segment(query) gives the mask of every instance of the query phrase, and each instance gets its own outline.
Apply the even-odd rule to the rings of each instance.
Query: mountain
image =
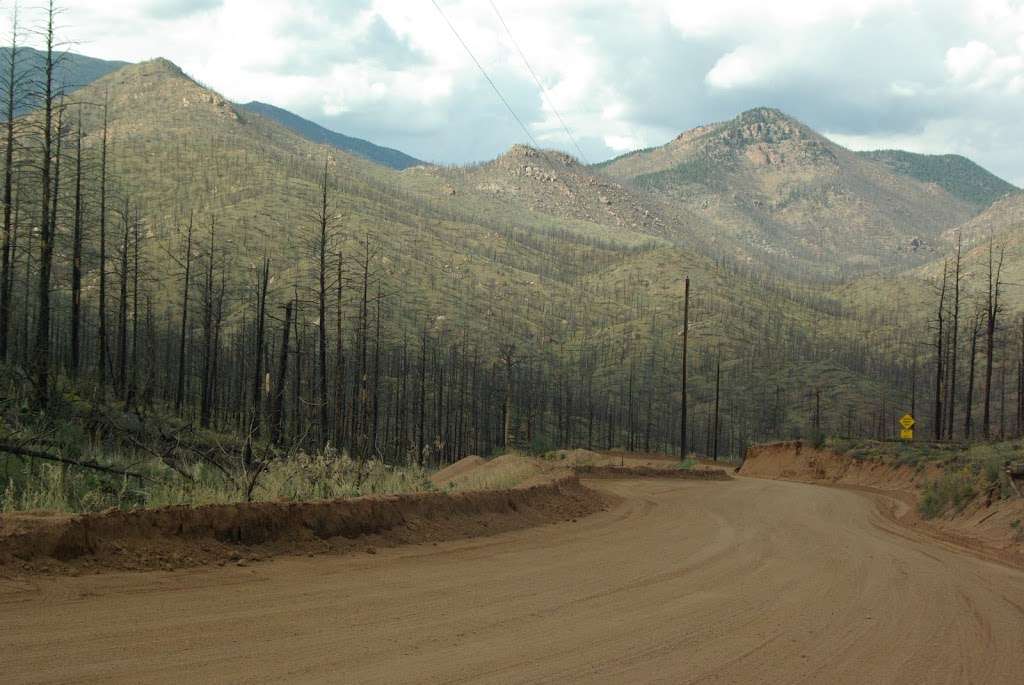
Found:
[[[713,234],[706,239],[740,259],[755,262],[768,261],[785,270],[833,276],[925,262],[933,256],[942,232],[977,214],[976,206],[952,195],[942,187],[893,172],[887,165],[843,148],[778,110],[759,107],[741,114],[731,121],[700,127],[684,133],[663,147],[630,153],[595,167],[598,172],[704,217]]]
[[[977,207],[980,212],[1002,197],[1019,189],[965,157],[953,154],[937,155],[926,155],[897,150],[878,150],[858,152],[864,158],[883,163],[894,172],[928,183],[935,183],[954,196]]]
[[[785,278],[756,263],[745,267],[714,252],[715,223],[683,201],[603,174],[558,153],[515,147],[493,162],[461,168],[415,167],[400,173],[352,153],[312,142],[273,119],[237,105],[194,81],[165,59],[123,67],[74,94],[67,104],[109,96],[110,169],[108,229],[121,241],[135,206],[144,211],[141,263],[148,265],[143,284],[161,331],[180,314],[181,265],[167,256],[184,254],[184,227],[193,221],[197,231],[192,253],[205,265],[211,248],[226,279],[224,326],[243,348],[252,342],[253,285],[261,256],[271,257],[272,279],[268,308],[276,317],[295,297],[307,304],[315,291],[317,218],[324,161],[328,162],[332,269],[340,262],[342,285],[340,321],[347,345],[360,316],[355,286],[364,262],[384,295],[380,309],[389,370],[399,357],[397,345],[426,331],[432,341],[464,341],[463,352],[496,361],[499,346],[512,342],[528,363],[522,372],[549,369],[570,379],[586,358],[594,389],[606,400],[620,402],[633,378],[642,376],[660,384],[651,411],[666,412],[656,420],[671,423],[674,381],[684,277],[693,280],[691,410],[702,417],[713,399],[715,354],[723,355],[728,388],[725,425],[736,427],[729,440],[741,442],[775,426],[789,435],[806,425],[805,388],[828,384],[821,403],[836,416],[850,407],[872,407],[885,388],[890,332],[853,315],[816,285]],[[94,197],[102,126],[101,111],[82,108],[87,193]],[[85,307],[95,309],[97,202],[86,204]],[[302,304],[302,337],[316,325],[313,310]],[[58,232],[58,254],[69,254],[68,231]],[[769,415],[764,412],[766,387],[777,403]],[[59,285],[69,278],[63,260],[54,275]],[[500,388],[500,365],[497,378],[481,381]]]
[[[254,101],[239,106],[244,110],[255,113],[278,122],[314,143],[329,145],[338,149],[355,154],[385,166],[399,170],[426,163],[397,150],[376,145],[368,141],[334,132],[284,109],[265,103]],[[55,84],[63,84],[65,92],[69,94],[129,64],[123,61],[103,60],[76,53],[67,52],[60,55],[55,72]],[[31,74],[39,72],[45,59],[45,53],[30,47],[20,47],[18,51],[18,74],[16,78],[23,81]],[[21,116],[34,108],[33,102],[25,101],[18,104],[15,116]],[[8,63],[10,47],[0,47],[0,65]]]
[[[263,102],[253,101],[240,106],[245,110],[256,113],[273,120],[315,143],[329,145],[340,150],[352,153],[393,169],[399,170],[427,164],[400,151],[390,148],[379,146],[365,140],[344,135],[330,130],[284,109]]]
[[[128,62],[104,60],[66,51],[60,55],[56,64],[54,79],[55,84],[63,85],[66,93],[70,93],[98,79],[127,65]],[[29,76],[40,72],[45,60],[45,53],[30,47],[18,47],[18,64],[16,70],[16,80],[23,83]],[[34,103],[23,101],[16,106],[16,116],[20,116],[33,109]],[[9,63],[11,49],[7,47],[0,47],[0,65],[5,65]]]

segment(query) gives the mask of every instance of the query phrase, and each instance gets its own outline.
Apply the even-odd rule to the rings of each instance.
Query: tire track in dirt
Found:
[[[284,558],[253,566],[32,579],[32,585],[0,585],[0,668],[9,682],[275,682],[283,680],[377,683],[432,682],[639,682],[1024,683],[1024,615],[1012,598],[1024,598],[1024,572],[963,554],[919,536],[900,537],[880,526],[875,499],[864,493],[785,482],[742,478],[730,483],[640,480],[591,482],[620,501],[609,510],[582,519],[479,539],[382,549],[377,554]]]

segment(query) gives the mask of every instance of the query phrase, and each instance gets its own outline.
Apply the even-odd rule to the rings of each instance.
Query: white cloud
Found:
[[[1019,99],[1024,93],[1024,4],[1019,0],[642,0],[494,0],[560,113],[593,161],[637,146],[664,143],[685,128],[730,117],[754,105],[773,105],[845,140],[885,142],[916,150],[965,152],[1003,176],[1024,179],[1024,158],[1010,152],[1019,148]],[[491,157],[524,137],[429,1],[398,0],[64,0],[63,35],[79,42],[77,50],[97,57],[135,61],[163,55],[231,99],[269,101],[341,131],[400,148],[419,157],[448,163]],[[545,102],[487,1],[439,0],[444,11],[539,141],[575,152],[551,106]]]
[[[705,78],[708,84],[716,88],[729,90],[763,83],[770,78],[778,64],[776,54],[754,46],[744,45],[721,57],[707,74]]]
[[[953,47],[948,50],[946,56],[946,67],[953,79],[964,81],[971,79],[977,76],[987,68],[997,57],[995,51],[985,43],[975,40],[961,47]]]
[[[635,137],[627,135],[623,136],[609,135],[604,137],[604,141],[607,146],[614,151],[624,153],[644,147],[642,141]]]

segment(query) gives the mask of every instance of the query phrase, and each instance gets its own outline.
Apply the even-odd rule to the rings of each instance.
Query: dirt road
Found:
[[[289,558],[239,568],[0,581],[0,680],[10,683],[35,682],[541,682],[1024,683],[1024,572],[989,563],[906,533],[883,520],[867,495],[795,483],[743,479],[731,483],[606,481],[594,485],[620,494],[623,503],[586,519],[487,538],[337,557]]]

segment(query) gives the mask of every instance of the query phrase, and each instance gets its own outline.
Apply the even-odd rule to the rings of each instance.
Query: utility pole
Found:
[[[683,320],[682,363],[681,412],[680,445],[680,459],[685,461],[687,444],[688,392],[687,384],[688,380],[688,344],[689,310],[690,278],[686,276],[684,284],[684,301]]]
[[[721,353],[719,349],[716,361],[715,401],[714,411],[713,430],[713,435],[712,442],[713,446],[712,455],[715,462],[718,458],[719,445],[720,399]]]

